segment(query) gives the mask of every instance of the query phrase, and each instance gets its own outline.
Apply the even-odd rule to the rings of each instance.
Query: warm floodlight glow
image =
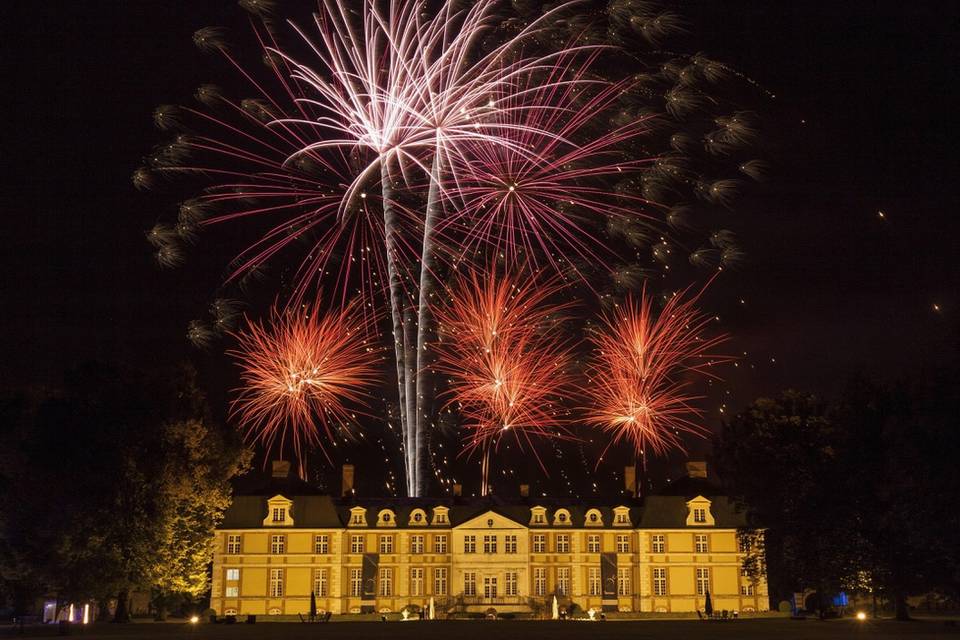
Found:
[[[196,624],[199,622],[199,618],[197,615],[193,615],[192,617],[191,615],[190,622],[192,624]]]
[[[856,613],[856,618],[861,621],[862,621],[866,620],[867,616],[865,612],[861,611]]]

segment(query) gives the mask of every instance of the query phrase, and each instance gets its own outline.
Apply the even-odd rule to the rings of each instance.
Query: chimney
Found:
[[[291,464],[289,461],[275,460],[272,463],[272,478],[285,478],[289,477]]]
[[[689,461],[686,463],[687,475],[691,478],[708,478],[707,467],[707,463],[704,461]]]
[[[624,468],[624,487],[627,493],[632,496],[637,496],[637,488],[636,465],[629,465]]]
[[[520,496],[524,498],[528,498],[529,496],[529,492],[530,488],[529,484],[520,484]]]
[[[454,483],[453,486],[453,495],[456,497],[460,497],[462,494],[462,484],[458,483]]]
[[[354,489],[354,465],[350,464],[344,464],[342,467],[341,497],[353,493]]]

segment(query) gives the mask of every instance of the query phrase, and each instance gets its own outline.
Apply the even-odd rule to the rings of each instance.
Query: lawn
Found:
[[[768,639],[777,640],[826,640],[926,638],[960,638],[960,627],[948,626],[943,619],[932,618],[903,623],[887,620],[856,621],[851,619],[823,621],[812,620],[764,619],[711,622],[680,620],[613,621],[603,622],[505,621],[389,622],[344,622],[324,624],[270,623],[223,625],[168,623],[136,623],[125,625],[97,624],[85,629],[73,626],[71,635],[89,638],[106,638],[112,640],[281,640],[317,639],[350,640],[357,638],[371,638],[388,640],[470,640],[474,638],[485,640],[556,640],[589,638],[599,640],[656,640],[670,638],[685,640],[711,639],[730,640]],[[34,627],[26,630],[26,637],[57,636],[57,627]],[[14,636],[15,630],[8,627],[0,630],[3,636]]]

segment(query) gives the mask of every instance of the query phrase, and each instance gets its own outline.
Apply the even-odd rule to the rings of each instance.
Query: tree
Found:
[[[848,471],[851,491],[855,497],[856,509],[849,515],[863,545],[859,553],[862,574],[868,577],[871,590],[884,592],[894,605],[897,619],[908,619],[907,596],[939,587],[957,590],[956,568],[960,557],[955,533],[960,522],[956,497],[960,488],[956,457],[960,444],[955,426],[958,408],[958,386],[953,375],[942,371],[888,388],[863,378],[855,378],[846,386],[834,409],[834,420],[844,427],[845,444],[840,464]]]
[[[150,576],[159,617],[163,619],[170,597],[180,595],[198,597],[208,589],[208,566],[214,550],[214,532],[231,500],[231,490],[228,480],[242,471],[249,460],[249,455],[242,453],[219,432],[196,420],[187,420],[164,424],[161,444],[163,465],[154,485],[159,505],[158,542]]]
[[[718,472],[731,494],[748,506],[752,524],[763,528],[771,594],[786,596],[803,587],[815,587],[820,598],[820,610],[825,609],[824,596],[837,590],[853,570],[850,554],[854,532],[850,530],[845,514],[849,508],[842,469],[836,463],[836,430],[828,415],[827,405],[813,395],[788,391],[773,399],[759,399],[725,425],[715,447]]]
[[[715,447],[719,471],[730,492],[748,506],[752,522],[764,527],[771,592],[784,595],[801,587],[816,587],[822,612],[825,595],[844,589],[864,589],[886,595],[893,604],[898,619],[908,619],[907,596],[937,588],[957,592],[960,581],[960,550],[955,533],[960,525],[960,473],[956,460],[960,445],[955,416],[960,415],[960,386],[954,373],[948,371],[924,375],[889,388],[862,377],[852,378],[836,401],[826,404],[809,395],[787,391],[776,399],[760,399],[726,425]]]
[[[195,567],[208,558],[213,529],[229,498],[228,479],[244,465],[247,459],[234,434],[211,424],[202,395],[197,389],[190,368],[147,375],[91,363],[68,373],[61,388],[36,400],[27,417],[5,425],[5,437],[12,447],[0,462],[0,482],[5,518],[0,524],[0,542],[9,548],[14,561],[4,563],[4,582],[8,590],[31,596],[56,595],[58,602],[117,598],[116,620],[126,620],[129,591],[157,587],[165,593],[181,588],[190,593],[203,591],[207,580]],[[176,570],[187,576],[181,584],[168,578]]]

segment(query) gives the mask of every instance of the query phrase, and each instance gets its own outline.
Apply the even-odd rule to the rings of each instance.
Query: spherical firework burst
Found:
[[[700,312],[696,306],[700,294],[688,295],[689,289],[670,297],[658,314],[653,308],[653,300],[643,288],[639,298],[628,298],[626,303],[604,317],[603,327],[591,337],[597,352],[589,370],[590,386],[584,390],[593,403],[587,410],[587,420],[613,435],[612,442],[627,441],[641,455],[648,449],[661,456],[671,449],[683,449],[682,434],[704,435],[705,429],[701,424],[702,412],[695,404],[700,398],[687,392],[694,377],[714,377],[713,367],[730,359],[713,351],[728,339],[725,334],[710,336],[711,317]]]
[[[612,257],[593,224],[599,220],[654,228],[656,203],[644,197],[615,191],[611,186],[654,162],[653,158],[629,154],[629,145],[648,132],[648,118],[639,117],[622,124],[598,127],[598,123],[615,118],[620,97],[633,81],[606,82],[590,74],[596,56],[591,56],[579,66],[564,60],[545,75],[531,75],[524,90],[502,100],[485,121],[496,122],[511,144],[466,143],[453,178],[457,182],[443,192],[453,201],[441,229],[457,239],[463,254],[482,253],[500,254],[511,264],[529,263],[535,266],[541,258],[557,269],[557,255],[572,256],[604,264]],[[523,103],[531,99],[543,108],[525,110]]]
[[[233,334],[238,343],[236,348],[228,352],[235,357],[240,367],[242,384],[231,407],[231,416],[238,421],[248,440],[262,443],[268,450],[277,447],[281,454],[289,444],[303,471],[302,451],[305,445],[316,446],[326,453],[325,441],[333,437],[336,427],[348,425],[355,416],[348,407],[364,405],[367,399],[364,391],[377,380],[377,347],[369,339],[369,324],[352,304],[341,310],[323,313],[315,306],[282,312],[274,308],[269,322],[247,321],[245,328]]]
[[[502,276],[491,270],[482,274],[475,271],[455,284],[450,303],[437,312],[443,338],[438,347],[437,369],[448,376],[448,403],[458,406],[466,431],[463,450],[466,455],[478,450],[482,455],[482,493],[487,493],[491,453],[509,436],[537,456],[534,439],[564,437],[567,418],[561,402],[569,390],[571,382],[569,371],[572,344],[556,329],[571,305],[550,301],[562,288],[557,279],[539,281],[533,277]]]

